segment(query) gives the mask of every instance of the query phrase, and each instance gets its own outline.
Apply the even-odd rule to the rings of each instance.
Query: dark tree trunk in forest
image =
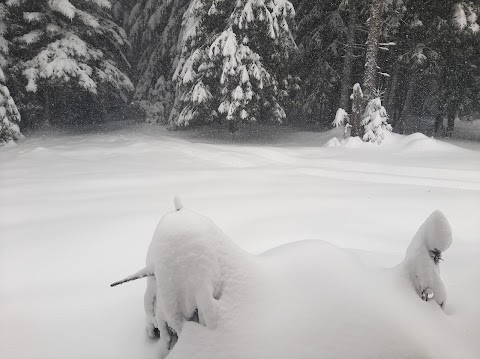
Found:
[[[397,95],[398,77],[399,77],[400,69],[400,65],[397,61],[394,66],[394,69],[393,74],[388,93],[388,99],[386,105],[387,112],[389,113],[392,120],[395,125],[397,118],[396,114],[397,114],[396,108],[397,104],[395,100]]]
[[[382,19],[384,3],[384,0],[371,0],[371,12],[369,22],[369,27],[367,43],[367,48],[365,70],[363,82],[364,100],[367,101],[372,100],[374,91],[376,87],[377,71],[377,61],[379,46],[379,42],[382,29]]]
[[[357,0],[350,0],[348,5],[349,17],[346,49],[343,67],[343,70],[341,86],[341,95],[340,100],[339,107],[346,110],[348,107],[349,100],[351,92],[351,79],[353,60],[353,52],[355,39],[355,35],[357,19]]]
[[[454,131],[454,127],[455,119],[457,114],[456,112],[456,108],[452,106],[451,105],[448,109],[447,113],[448,117],[447,128],[445,134],[446,137],[452,137],[453,131]]]
[[[418,78],[414,75],[413,74],[409,83],[407,92],[406,96],[401,115],[396,124],[396,132],[403,134],[405,133],[405,125],[408,114],[409,116],[412,100],[412,98],[415,91],[415,87],[417,79]]]
[[[363,101],[364,101],[361,89],[358,84],[354,86],[353,93],[352,104],[351,127],[352,125],[351,132],[352,137],[358,136],[363,137],[363,128],[361,124],[361,119],[364,106],[363,105]]]
[[[48,86],[45,86],[44,93],[44,108],[43,119],[43,123],[46,127],[51,125],[52,113],[52,108],[51,103],[52,105],[52,100],[51,91]]]

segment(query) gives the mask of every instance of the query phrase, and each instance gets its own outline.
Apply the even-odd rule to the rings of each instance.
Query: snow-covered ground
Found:
[[[200,357],[301,358],[388,357],[480,357],[480,232],[478,224],[480,209],[480,142],[451,140],[447,143],[416,134],[406,137],[397,136],[381,147],[362,144],[355,141],[325,145],[336,133],[297,132],[279,127],[267,132],[262,126],[236,135],[204,131],[169,132],[161,127],[123,123],[121,128],[79,134],[44,132],[32,134],[18,145],[0,149],[0,357],[33,359],[98,358],[158,358],[158,344],[146,338],[143,307],[144,279],[112,289],[108,284],[143,267],[149,242],[160,217],[173,209],[173,195],[180,194],[186,207],[209,217],[242,249],[257,255],[254,266],[245,269],[245,282],[233,293],[215,332],[189,322],[170,356],[175,358]],[[381,278],[365,282],[362,272],[395,266],[402,261],[407,247],[419,226],[436,208],[445,212],[453,229],[453,243],[441,262],[442,276],[449,295],[444,313],[433,305],[406,294],[404,301],[394,297],[399,287]],[[321,240],[288,244],[306,239]]]

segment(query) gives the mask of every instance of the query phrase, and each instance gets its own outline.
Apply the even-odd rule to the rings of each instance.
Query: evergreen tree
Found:
[[[134,6],[130,5],[129,17],[125,22],[130,41],[133,45],[131,57],[137,68],[135,76],[136,86],[134,98],[146,113],[147,121],[153,123],[167,123],[174,100],[174,87],[172,83],[172,78],[179,52],[179,37],[183,16],[190,2],[189,0],[174,1],[170,0],[140,0]],[[122,2],[129,2],[129,0],[122,0]]]
[[[381,100],[378,96],[369,101],[365,109],[362,120],[362,124],[364,128],[364,132],[363,139],[366,142],[370,142],[380,144],[392,130],[391,126],[388,122],[388,116],[385,109],[382,105]]]
[[[293,5],[285,0],[277,0],[267,3],[256,0],[244,0],[233,2],[226,0],[219,0],[209,3],[202,0],[193,0],[185,15],[182,31],[182,52],[174,78],[177,84],[176,104],[170,117],[171,127],[185,126],[192,122],[218,120],[228,122],[230,131],[234,132],[240,122],[248,121],[252,122],[269,120],[282,123],[286,116],[284,106],[290,92],[295,86],[295,79],[288,75],[288,61],[295,47],[290,28],[294,12]]]
[[[335,113],[339,96],[339,89],[343,80],[349,82],[345,85],[347,92],[347,99],[351,89],[351,79],[353,75],[347,80],[349,75],[342,76],[342,56],[348,57],[346,49],[354,50],[343,44],[353,39],[347,27],[350,6],[352,2],[336,1],[310,1],[302,0],[298,2],[296,20],[298,24],[296,40],[300,50],[300,57],[296,71],[301,80],[301,87],[297,100],[299,110],[296,116],[300,114],[307,120],[327,125]],[[353,61],[347,69],[353,72]],[[358,14],[354,14],[356,20]],[[356,32],[356,27],[352,27]],[[357,45],[352,43],[352,47]]]
[[[406,122],[409,115],[431,114],[435,117],[445,115],[449,117],[450,125],[449,134],[453,130],[454,120],[457,115],[465,116],[478,109],[478,94],[480,90],[479,57],[479,38],[480,34],[477,19],[479,5],[472,2],[449,0],[438,2],[427,2],[416,0],[404,0],[399,28],[395,38],[396,46],[394,59],[390,65],[393,75],[388,94],[387,108],[393,115],[397,131],[404,132]]]
[[[17,68],[27,80],[26,90],[43,98],[44,120],[48,123],[52,118],[53,112],[58,106],[59,101],[64,101],[67,108],[76,99],[95,102],[101,107],[104,101],[112,96],[127,101],[129,93],[134,87],[125,72],[129,67],[124,52],[128,47],[125,31],[113,22],[107,10],[111,7],[108,0],[87,0],[71,2],[67,0],[48,1],[44,0],[8,0],[7,3],[16,24],[12,39],[16,44],[15,56],[21,60]]]
[[[5,4],[0,4],[0,146],[10,143],[23,137],[20,131],[19,125],[21,118],[15,103],[6,84],[6,75],[4,69],[6,69],[9,64],[9,60],[8,56],[9,52],[9,43],[5,37],[8,29],[10,25],[8,16],[9,16],[8,9]]]

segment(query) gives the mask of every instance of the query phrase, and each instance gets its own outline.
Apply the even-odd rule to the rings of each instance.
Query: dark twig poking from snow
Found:
[[[119,281],[115,282],[110,285],[112,287],[128,282],[147,277],[152,276],[154,276],[153,272],[150,272],[146,269],[148,268],[144,268],[142,269],[136,273],[125,278]]]

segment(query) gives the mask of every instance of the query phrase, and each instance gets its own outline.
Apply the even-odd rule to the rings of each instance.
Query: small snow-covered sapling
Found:
[[[421,226],[413,238],[407,250],[405,258],[402,264],[408,275],[417,293],[422,300],[428,301],[434,299],[443,309],[447,296],[445,288],[440,276],[439,264],[442,259],[442,254],[450,247],[452,240],[452,231],[449,223],[444,214],[440,211],[434,211]]]

